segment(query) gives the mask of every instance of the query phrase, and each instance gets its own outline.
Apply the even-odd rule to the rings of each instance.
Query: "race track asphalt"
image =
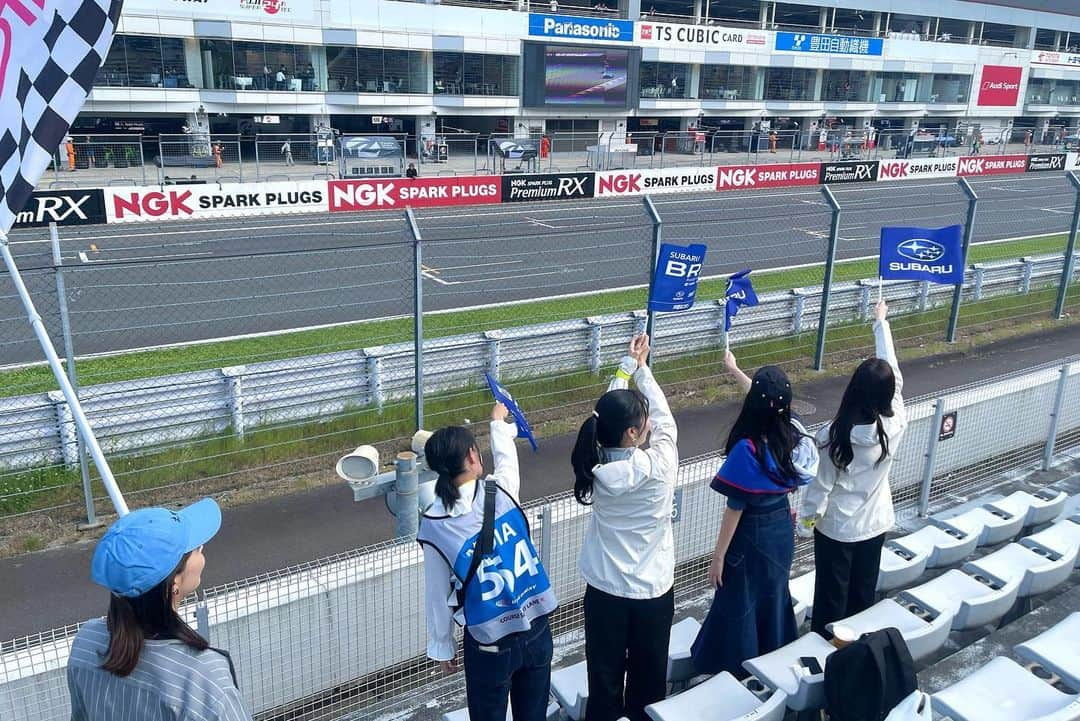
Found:
[[[370,212],[338,215],[300,215],[107,226],[77,226],[61,228],[61,245],[76,354],[83,355],[394,316],[412,310],[412,246],[402,212]],[[416,212],[423,248],[425,310],[441,310],[646,284],[652,229],[640,197],[424,210]],[[703,273],[714,276],[747,267],[758,269],[821,262],[825,253],[831,214],[818,186],[797,188],[654,196],[667,242],[704,242],[709,248]],[[875,254],[881,225],[938,226],[964,222],[967,202],[955,179],[832,186],[842,210],[838,258]],[[1075,198],[1064,175],[1047,173],[971,179],[979,199],[974,242],[1067,231]],[[47,231],[39,229],[12,233],[13,249],[39,309],[55,335],[58,329],[55,281],[50,266]],[[7,278],[0,279],[0,365],[37,361],[41,358]],[[605,312],[601,298],[582,302],[583,316]],[[508,309],[508,325],[520,323]]]

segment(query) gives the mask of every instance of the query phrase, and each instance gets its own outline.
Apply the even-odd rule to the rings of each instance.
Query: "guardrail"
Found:
[[[411,397],[414,390],[413,343],[398,344],[81,387],[79,396],[104,448],[110,453],[148,451],[167,443],[230,433],[240,438],[254,428],[322,419],[358,408],[379,408],[396,399]],[[631,336],[644,330],[647,315],[642,311],[424,340],[424,392],[439,393],[474,386],[486,371],[508,383],[537,376],[535,358],[545,357],[544,372],[593,371],[619,358]],[[79,464],[79,448],[70,409],[59,391],[0,399],[0,457],[8,470],[61,463],[72,468]],[[823,293],[820,287],[762,294],[759,306],[743,310],[729,335],[732,344],[816,332]],[[963,288],[965,300],[1023,294],[1060,280],[1064,256],[1056,255],[974,266],[967,271]],[[686,312],[659,316],[655,329],[655,345],[661,357],[706,351],[720,347],[724,315],[721,301],[705,301]],[[868,320],[877,285],[876,279],[833,284],[829,310],[829,326]],[[896,313],[916,313],[950,304],[953,287],[915,282],[886,283],[884,293]]]
[[[410,711],[462,698],[461,674],[443,681],[434,663],[426,659],[422,552],[415,543],[386,543],[206,590],[206,600],[183,605],[181,614],[216,646],[230,651],[245,701],[258,717],[311,721],[399,712],[404,719]],[[907,401],[909,424],[891,472],[891,487],[901,524],[954,503],[956,494],[982,493],[1014,471],[1051,466],[1055,459],[1080,447],[1080,362],[1049,365]],[[75,626],[70,626],[0,644],[0,716],[7,721],[61,721],[70,717],[65,667]],[[575,566],[590,512],[567,493],[525,505],[535,542],[562,605],[552,622],[561,655],[581,642],[583,582]],[[682,461],[675,495],[674,524],[677,602],[681,607],[706,597],[706,563],[721,519],[722,500],[708,488],[722,457],[715,453]],[[938,427],[944,412],[957,414],[952,437],[941,439]],[[809,556],[810,543],[801,542],[798,558]]]

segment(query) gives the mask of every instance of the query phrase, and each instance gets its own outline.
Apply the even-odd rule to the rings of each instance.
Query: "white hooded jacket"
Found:
[[[608,390],[627,387],[626,379],[632,376],[638,388],[648,400],[652,429],[649,448],[604,449],[602,463],[593,468],[595,479],[592,498],[592,511],[579,558],[579,569],[585,581],[598,590],[621,598],[650,599],[664,595],[674,584],[674,547],[671,518],[675,484],[678,472],[677,429],[666,399],[647,366],[638,368],[633,358],[627,357],[622,360],[619,371]]]
[[[881,451],[876,424],[857,425],[852,428],[851,439],[854,456],[847,469],[838,470],[823,450],[816,478],[808,488],[799,507],[797,528],[802,532],[816,519],[815,529],[832,540],[849,543],[871,539],[890,530],[895,521],[889,478],[889,472],[908,422],[902,394],[903,379],[896,358],[889,323],[884,320],[873,323],[877,357],[887,361],[894,371],[895,391],[892,403],[893,416],[880,418],[888,441],[890,454],[878,464]],[[826,424],[816,435],[819,448],[827,446],[830,424]]]

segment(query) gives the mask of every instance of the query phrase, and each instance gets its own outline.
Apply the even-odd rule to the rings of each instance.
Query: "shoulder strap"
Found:
[[[495,483],[489,480],[485,482],[485,494],[482,527],[474,548],[471,564],[463,581],[457,592],[457,609],[464,606],[466,589],[475,576],[482,558],[490,554],[493,547],[495,506],[497,487]]]

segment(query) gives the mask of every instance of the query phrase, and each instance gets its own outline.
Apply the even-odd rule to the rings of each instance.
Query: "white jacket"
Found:
[[[874,322],[876,357],[887,361],[893,369],[896,385],[892,403],[893,417],[880,417],[889,445],[889,455],[878,464],[881,449],[875,423],[852,427],[851,436],[854,457],[847,469],[837,469],[823,449],[816,478],[807,489],[799,508],[799,530],[805,529],[804,520],[816,520],[815,529],[834,541],[853,543],[869,539],[891,530],[895,520],[888,475],[908,422],[902,394],[903,379],[897,363],[888,321]],[[827,445],[830,423],[818,431],[816,439],[820,448]]]
[[[648,449],[604,449],[604,462],[594,467],[595,482],[592,497],[592,511],[579,558],[579,570],[589,586],[621,598],[646,599],[660,597],[673,587],[674,579],[674,547],[671,518],[675,484],[678,470],[677,429],[666,399],[648,367],[637,368],[634,360],[627,356],[620,364],[620,372],[608,389],[627,387],[626,377],[632,376],[638,388],[649,401],[649,416],[652,423],[651,438]]]

